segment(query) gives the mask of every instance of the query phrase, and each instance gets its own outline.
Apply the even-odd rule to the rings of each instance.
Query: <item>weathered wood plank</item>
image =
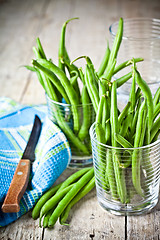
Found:
[[[31,216],[31,212],[29,212],[13,223],[9,225],[6,227],[0,228],[0,240],[29,240],[29,239],[33,240],[37,239],[38,240],[42,240],[42,235],[43,229],[38,227],[38,221],[34,221]]]
[[[33,40],[33,45],[28,47],[31,51],[32,50],[32,46],[36,46],[36,37],[39,37],[41,41],[47,57],[52,59],[55,64],[59,63],[58,62],[58,51],[60,35],[62,25],[66,20],[70,18],[70,6],[72,5],[72,1],[48,1],[48,4],[43,12],[43,14],[42,19],[39,15],[40,28],[37,29],[36,35],[32,36]],[[30,80],[23,97],[22,103],[30,103],[34,104],[39,103],[46,103],[45,95],[44,92],[37,79],[36,74],[32,74],[31,76],[30,74]],[[26,63],[30,65],[31,59],[32,58],[28,59]],[[34,58],[34,55],[31,57]]]
[[[137,239],[159,239],[160,235],[159,216],[159,212],[155,211],[157,212],[148,214],[144,217],[145,216],[132,217],[128,217],[127,228],[127,233],[128,239],[134,240]]]
[[[138,239],[148,239],[146,240],[155,239],[159,239],[160,237],[160,224],[159,220],[160,216],[160,202],[158,202],[157,206],[148,214],[139,216],[129,217],[127,219],[127,239],[133,240]]]
[[[32,48],[37,32],[40,27],[40,23],[39,21],[43,15],[43,9],[45,5],[44,1],[18,1],[6,1],[1,4],[0,11],[0,63],[1,61],[0,68],[0,96],[5,96],[13,98],[15,100],[20,101],[21,97],[29,79],[30,73],[25,70],[21,66],[28,63],[33,57]]]

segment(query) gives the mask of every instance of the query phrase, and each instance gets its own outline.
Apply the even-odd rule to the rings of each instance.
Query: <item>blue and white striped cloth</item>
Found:
[[[45,191],[49,189],[69,164],[71,159],[71,151],[67,139],[60,129],[46,117],[47,108],[45,105],[37,106],[24,106],[20,105],[8,98],[0,98],[0,227],[5,226],[14,221],[27,212],[32,208]],[[36,148],[35,155],[36,157],[32,167],[29,184],[27,189],[20,202],[20,211],[17,213],[4,213],[1,211],[1,207],[9,187],[17,165],[26,146],[26,143],[28,139],[33,125],[35,114],[38,115],[43,123],[41,134]]]

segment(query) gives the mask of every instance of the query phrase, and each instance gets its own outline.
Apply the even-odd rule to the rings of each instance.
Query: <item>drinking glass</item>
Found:
[[[154,95],[157,89],[160,85],[160,19],[148,18],[130,18],[124,19],[123,30],[123,36],[119,52],[117,58],[117,65],[129,59],[136,58],[140,57],[144,59],[144,61],[137,63],[138,70],[141,74],[143,79],[146,81],[150,88],[153,95]],[[124,96],[123,97],[122,100],[124,100],[126,94],[126,101],[127,101],[129,93],[132,79],[128,81],[128,82],[119,88],[118,93]],[[118,26],[118,22],[114,22],[109,28],[111,38],[112,43],[117,31]],[[115,76],[116,79],[127,73],[131,71],[131,66],[129,66],[119,72]]]
[[[114,214],[119,215],[138,215],[149,211],[157,204],[158,200],[159,192],[160,170],[160,139],[151,144],[142,147],[136,148],[122,148],[109,146],[98,142],[96,138],[95,123],[90,127],[90,133],[92,146],[93,162],[95,174],[96,182],[96,187],[98,202],[104,209],[109,211]]]
[[[72,157],[70,162],[69,167],[76,168],[81,168],[86,167],[90,165],[92,165],[92,154],[91,143],[89,133],[89,129],[92,124],[95,120],[95,114],[94,109],[92,103],[84,105],[80,104],[78,105],[73,105],[54,101],[47,96],[46,95],[47,100],[48,112],[48,117],[62,129],[68,140],[71,148]],[[74,129],[74,122],[73,111],[75,111],[76,109],[78,113],[79,123],[79,130],[76,132]],[[86,120],[83,118],[83,111],[87,111],[88,115]],[[81,135],[80,133],[81,130]]]

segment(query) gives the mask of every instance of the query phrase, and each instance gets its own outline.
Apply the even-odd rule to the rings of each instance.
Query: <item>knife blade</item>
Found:
[[[4,213],[19,212],[20,208],[20,201],[28,185],[29,179],[31,162],[33,162],[35,158],[35,150],[41,131],[42,125],[41,121],[37,115],[35,115],[34,123],[32,129],[30,136],[25,149],[16,169],[12,180],[6,196],[2,206],[2,210]]]

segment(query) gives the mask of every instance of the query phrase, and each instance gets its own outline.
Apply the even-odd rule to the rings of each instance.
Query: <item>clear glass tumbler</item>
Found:
[[[142,77],[148,84],[153,94],[155,93],[157,89],[160,85],[160,19],[144,18],[130,18],[124,19],[123,36],[119,52],[117,58],[117,65],[129,59],[140,57],[144,58],[144,61],[137,63],[138,70],[141,72]],[[130,79],[127,83],[120,87],[118,92],[124,95],[128,95],[130,89],[131,81]],[[118,26],[118,22],[114,22],[109,28],[111,38],[112,43],[117,31]],[[115,73],[115,77],[118,78],[127,73],[131,71],[131,67],[129,66],[123,70],[116,74]]]
[[[48,112],[48,117],[62,129],[68,140],[71,148],[72,158],[69,167],[76,168],[81,168],[86,167],[92,164],[93,160],[92,159],[92,153],[90,137],[89,133],[89,129],[92,124],[95,120],[95,114],[94,109],[92,104],[81,105],[72,105],[64,103],[56,102],[51,99],[46,95],[47,100]],[[78,121],[78,128],[75,129],[75,119],[73,113],[77,114],[76,120]],[[83,118],[84,111],[87,112],[87,118]]]
[[[96,184],[97,196],[99,204],[105,209],[117,215],[138,215],[149,211],[157,204],[158,200],[159,191],[160,173],[160,140],[146,146],[138,148],[116,148],[106,145],[99,143],[96,138],[95,125],[94,123],[90,128],[90,132],[92,147],[93,161],[95,172]]]

